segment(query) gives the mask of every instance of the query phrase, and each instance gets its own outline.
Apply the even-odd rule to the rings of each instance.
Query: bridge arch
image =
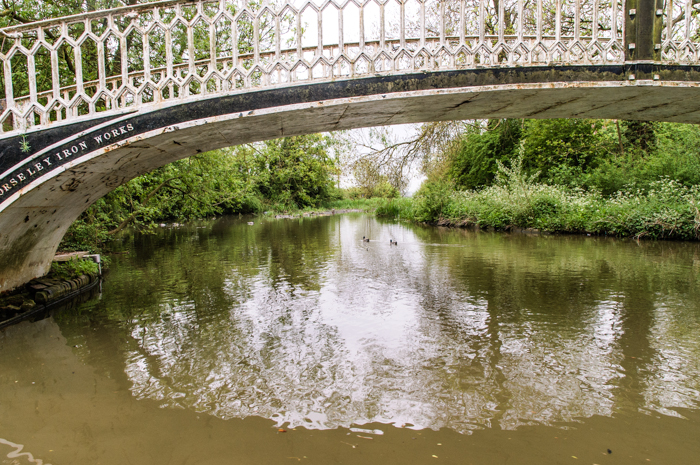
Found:
[[[6,105],[0,117],[0,257],[0,293],[45,273],[67,227],[91,204],[127,180],[176,160],[213,149],[285,136],[380,125],[476,118],[549,118],[568,117],[653,120],[700,123],[700,73],[692,28],[661,37],[651,0],[637,0],[635,14],[623,12],[614,1],[604,13],[595,1],[594,13],[620,19],[608,33],[594,29],[585,36],[580,12],[572,11],[572,30],[564,28],[559,7],[552,35],[545,35],[542,12],[530,27],[521,19],[512,35],[504,34],[504,6],[498,12],[498,35],[485,34],[487,0],[455,1],[459,8],[452,17],[439,0],[410,0],[420,7],[418,25],[409,37],[403,0],[344,2],[341,6],[330,0],[278,5],[277,10],[265,1],[259,10],[227,8],[234,0],[167,1],[65,18],[2,30],[15,44],[0,53],[4,66]],[[165,43],[171,43],[175,23],[181,24],[191,52],[198,23],[215,44],[217,20],[226,19],[232,25],[246,16],[255,35],[265,14],[278,23],[287,14],[315,10],[322,31],[321,17],[326,8],[362,8],[372,4],[383,14],[389,4],[399,5],[401,37],[390,39],[381,26],[376,40],[360,36],[357,43],[325,42],[321,33],[308,51],[299,31],[290,52],[282,50],[280,40],[265,53],[261,37],[253,36],[251,54],[222,56],[213,44],[204,62],[193,53],[178,62],[168,51],[161,69],[145,60],[135,72],[124,65],[130,59],[125,47],[127,35],[136,30],[143,34],[144,55],[151,57],[149,31],[163,29]],[[104,42],[96,80],[88,81],[77,73],[73,84],[64,86],[58,77],[57,52],[61,39],[78,50],[82,43],[112,35],[120,42],[122,73],[111,78],[106,71]],[[13,88],[13,57],[27,55],[27,71],[36,73],[36,55],[42,47],[52,56],[52,89],[42,91],[30,77],[25,95],[15,95]],[[276,83],[270,78],[282,68],[289,73],[302,66],[311,69],[320,64],[323,74]],[[476,35],[469,37],[466,23],[470,7],[477,12]],[[222,82],[210,90],[192,85],[216,76]],[[48,43],[44,32],[55,25],[60,32],[59,42]],[[430,5],[437,8],[438,27],[429,28]],[[91,29],[96,22],[107,28],[99,38]],[[345,62],[350,68],[349,74],[334,74]],[[77,38],[69,32],[75,24],[83,26]],[[515,13],[524,18],[523,2],[517,2]],[[447,29],[448,20],[461,25],[457,32]],[[167,24],[162,17],[171,10],[176,18]],[[26,36],[34,33],[35,44],[27,49]],[[245,77],[240,88],[233,85],[237,75]],[[678,60],[684,47],[695,53]],[[644,18],[654,27],[640,27]],[[662,21],[674,12],[663,10]],[[402,69],[404,57],[410,58],[409,65]],[[98,111],[100,98],[108,103]],[[629,48],[632,31],[636,42]],[[181,91],[171,92],[176,83]]]

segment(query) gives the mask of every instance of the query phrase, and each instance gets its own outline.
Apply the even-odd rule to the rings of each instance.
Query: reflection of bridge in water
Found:
[[[694,0],[661,2],[653,0],[567,0],[453,1],[427,0],[262,2],[262,6],[250,7],[238,0],[158,2],[55,19],[4,29],[0,50],[5,98],[0,127],[0,290],[7,290],[45,272],[60,239],[72,221],[93,202],[131,178],[178,159],[212,149],[288,135],[380,125],[456,119],[513,117],[524,118],[583,117],[699,122],[698,13]]]

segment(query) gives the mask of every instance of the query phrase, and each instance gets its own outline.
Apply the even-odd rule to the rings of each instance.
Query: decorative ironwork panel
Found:
[[[698,52],[700,45],[700,30],[697,25],[700,20],[700,2],[696,0],[665,0],[665,9],[656,11],[656,15],[663,15],[663,23],[661,51],[662,62],[682,64],[698,64]]]
[[[618,0],[314,0],[308,1],[182,0],[142,4],[2,29],[0,55],[3,66],[2,82],[5,98],[0,119],[0,132],[20,132],[66,121],[87,119],[131,109],[167,105],[191,99],[280,86],[391,74],[490,67],[585,65],[624,63],[624,1]],[[693,0],[668,2],[663,14],[668,19],[662,46],[663,61],[697,63],[698,44],[697,12]]]

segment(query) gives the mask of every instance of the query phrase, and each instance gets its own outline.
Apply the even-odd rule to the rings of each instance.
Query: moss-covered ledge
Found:
[[[0,297],[0,329],[17,323],[58,303],[78,295],[82,292],[93,287],[101,277],[100,259],[98,255],[88,255],[85,251],[55,257],[51,270],[46,276],[32,280],[24,286]]]

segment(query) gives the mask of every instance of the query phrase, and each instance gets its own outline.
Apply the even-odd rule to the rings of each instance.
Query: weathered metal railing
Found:
[[[665,0],[665,9],[654,12],[662,23],[662,36],[661,59],[666,62],[686,64],[697,64],[700,44],[700,30],[699,26],[700,16],[700,0]]]
[[[0,59],[3,63],[2,86],[6,95],[0,118],[0,132],[20,132],[65,121],[145,107],[170,104],[203,95],[216,95],[291,84],[347,79],[383,74],[492,67],[617,64],[625,63],[625,28],[631,14],[623,0],[314,0],[309,1],[181,0],[157,2],[77,15],[8,28],[0,32]],[[662,62],[698,63],[698,0],[666,1],[664,8],[655,13],[663,20],[662,44],[657,45]]]

